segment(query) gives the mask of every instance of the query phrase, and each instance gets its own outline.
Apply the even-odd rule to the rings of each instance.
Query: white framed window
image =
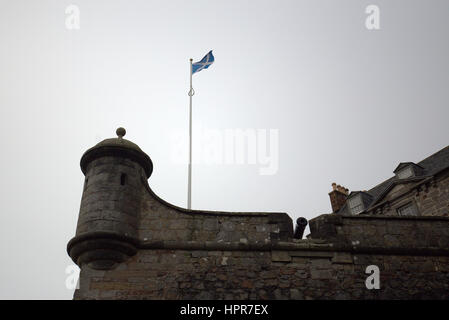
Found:
[[[364,206],[361,197],[360,193],[359,195],[357,195],[348,199],[348,202],[351,213],[354,215],[358,214],[364,210]]]
[[[410,202],[398,208],[397,211],[400,216],[416,216],[418,215],[418,211],[415,204],[412,202]]]
[[[399,179],[403,179],[408,178],[414,176],[414,172],[412,167],[411,166],[407,166],[398,172],[397,175]]]

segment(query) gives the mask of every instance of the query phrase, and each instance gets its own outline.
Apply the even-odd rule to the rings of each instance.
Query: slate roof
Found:
[[[437,174],[441,171],[449,168],[449,145],[444,148],[421,161],[415,164],[423,168],[423,172],[420,175],[420,177],[428,177],[433,176]],[[370,195],[373,199],[371,203],[375,203],[391,185],[395,184],[397,181],[402,180],[404,181],[408,179],[400,179],[396,177],[398,176],[393,176],[369,190],[364,192]],[[350,214],[346,203],[338,212],[344,214]],[[397,168],[403,164],[414,164],[411,162],[404,163],[400,163]],[[368,208],[370,206],[365,206]]]

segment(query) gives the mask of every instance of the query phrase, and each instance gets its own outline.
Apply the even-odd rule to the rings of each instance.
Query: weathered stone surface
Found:
[[[262,271],[257,263],[248,264],[242,269],[241,259],[251,260],[252,252],[231,252],[227,258],[236,260],[232,265],[217,265],[211,260],[205,261],[204,253],[199,250],[196,259],[186,251],[152,250],[143,250],[138,252],[136,259],[138,270],[129,266],[132,262],[124,262],[128,267],[99,272],[83,268],[81,286],[74,298],[96,298],[105,299],[109,298],[132,299],[138,298],[151,299],[185,299],[189,297],[196,299],[210,298],[217,299],[242,299],[246,298],[257,299],[378,299],[435,298],[439,299],[448,298],[449,278],[446,272],[436,271],[435,268],[449,269],[449,257],[427,257],[388,255],[382,257],[382,264],[378,258],[369,255],[356,255],[363,264],[341,264],[318,258],[310,258],[310,263],[302,265],[304,269],[300,269],[292,262],[282,263],[282,267],[272,264],[270,256],[265,256],[267,268]],[[379,264],[381,286],[381,290],[368,290],[364,284],[367,275],[364,269],[371,264]],[[187,257],[186,263],[193,268],[179,267],[174,264],[146,263],[137,262],[147,260],[149,256],[156,256],[150,261],[169,261],[174,255]],[[404,266],[410,266],[409,273],[404,271]],[[164,287],[171,289],[163,291]]]
[[[353,263],[352,255],[348,253],[340,252],[335,252],[333,257],[332,260],[333,263],[337,263],[344,264],[344,263],[351,264]]]
[[[320,216],[310,221],[311,238],[306,240],[293,240],[293,225],[290,217],[283,213],[240,213],[197,211],[182,209],[169,204],[157,197],[146,183],[153,166],[137,146],[114,140],[114,145],[101,149],[104,154],[95,153],[95,157],[84,159],[82,165],[86,177],[75,240],[69,244],[69,254],[81,267],[80,288],[75,291],[74,299],[449,299],[449,177],[446,172],[425,187],[396,190],[404,193],[400,201],[415,200],[421,216],[409,217],[398,216],[396,211],[399,201],[390,195],[378,215],[345,216],[333,214]],[[368,290],[365,285],[367,266],[376,265],[380,272],[380,290]]]
[[[288,252],[286,251],[272,251],[272,261],[286,262],[290,262],[292,259]]]

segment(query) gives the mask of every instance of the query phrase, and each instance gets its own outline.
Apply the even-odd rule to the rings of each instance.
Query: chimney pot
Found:
[[[337,183],[332,183],[332,186],[333,190],[329,193],[331,204],[332,209],[334,213],[338,212],[341,208],[345,204],[348,192],[348,189],[339,185],[335,184]]]

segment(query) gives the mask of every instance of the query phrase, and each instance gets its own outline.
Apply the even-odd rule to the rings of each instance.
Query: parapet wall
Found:
[[[449,256],[447,243],[449,236],[449,217],[343,217],[332,214],[320,216],[310,221],[312,239],[304,240],[282,239],[267,239],[260,241],[249,233],[245,233],[247,241],[223,241],[219,238],[203,240],[177,241],[169,237],[165,240],[146,240],[139,243],[136,255],[110,270],[96,270],[86,266],[82,267],[80,289],[75,292],[75,299],[449,299]],[[365,284],[367,278],[366,267],[376,265],[380,271],[380,289],[368,290]],[[222,231],[218,222],[206,222],[211,217],[207,216],[201,222],[182,222],[182,226],[213,225],[215,230],[208,230],[217,235]],[[190,230],[193,235],[196,228],[182,228],[169,222],[166,226],[174,231]],[[215,221],[223,219],[222,224],[227,222],[223,216],[218,216]],[[202,220],[198,215],[193,221]],[[237,215],[235,222],[240,221]]]
[[[310,221],[311,237],[317,239],[325,239],[333,242],[336,247],[347,247],[354,251],[374,252],[384,253],[391,252],[407,254],[405,253],[447,254],[449,249],[449,217],[437,216],[383,216],[369,215],[343,216],[336,214],[318,216]]]
[[[146,189],[142,204],[139,231],[139,238],[147,243],[164,241],[169,242],[187,242],[191,241],[225,243],[231,242],[245,244],[250,243],[261,244],[271,240],[286,240],[293,237],[293,227],[291,218],[285,213],[243,212],[228,212],[188,210],[174,206],[157,197],[149,187],[145,180],[141,180]]]

